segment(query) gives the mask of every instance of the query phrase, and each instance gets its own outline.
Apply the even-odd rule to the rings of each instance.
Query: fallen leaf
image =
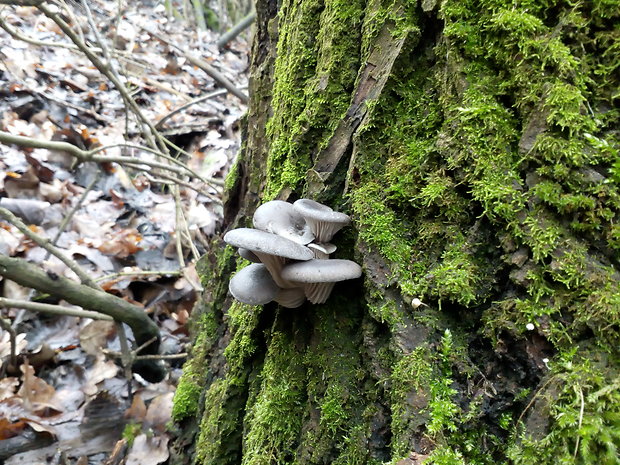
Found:
[[[5,418],[0,418],[0,440],[5,440],[16,436],[21,433],[26,426],[26,422],[19,420],[15,422],[12,422]]]
[[[81,347],[87,354],[95,356],[102,353],[102,349],[107,346],[107,340],[114,334],[115,328],[115,323],[111,321],[97,320],[89,323],[83,328],[81,329],[79,337]]]
[[[167,460],[169,456],[167,445],[169,439],[165,436],[148,437],[144,434],[141,434],[136,437],[127,457],[126,465],[156,465]]]
[[[19,379],[16,377],[7,377],[0,380],[0,401],[14,396],[18,385],[19,385]]]
[[[171,416],[174,393],[165,393],[154,398],[149,405],[146,414],[145,421],[154,429],[161,432],[165,431],[167,423],[171,420]]]
[[[132,402],[131,406],[127,409],[124,416],[129,419],[135,420],[137,422],[143,422],[147,413],[147,409],[143,399],[140,395],[135,395]]]

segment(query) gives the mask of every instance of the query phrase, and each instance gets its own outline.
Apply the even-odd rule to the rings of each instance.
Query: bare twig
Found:
[[[182,249],[182,210],[178,184],[172,187],[174,195],[175,201],[176,222],[175,220],[175,234],[176,250],[180,268],[183,269],[185,268],[185,262]]]
[[[76,262],[67,256],[54,246],[51,243],[48,239],[42,237],[31,230],[23,221],[6,209],[0,206],[0,217],[2,218],[16,227],[26,236],[50,253],[55,256],[77,275],[82,283],[92,288],[98,288],[98,286],[84,271]]]
[[[185,187],[198,193],[210,199],[215,203],[222,206],[222,201],[218,197],[195,186],[187,182],[172,176],[165,175],[164,173],[159,173],[157,177],[153,177],[148,172],[144,172],[145,177],[151,182],[170,186],[179,185]]]
[[[0,327],[9,333],[10,343],[10,363],[14,368],[17,364],[16,341],[16,333],[14,329],[11,325],[9,321],[1,317],[0,318]]]
[[[253,11],[247,15],[243,18],[234,26],[223,34],[217,42],[218,49],[224,47],[246,29],[253,23],[256,17],[256,13],[257,12]]]
[[[91,191],[96,183],[100,177],[100,173],[98,170],[97,174],[85,189],[76,203],[64,218],[58,228],[58,230],[51,242],[51,244],[56,245],[57,242],[76,212],[80,209],[89,192]],[[46,261],[49,257],[50,252],[49,251],[45,258]]]
[[[103,281],[107,282],[121,277],[128,276],[178,276],[182,273],[178,270],[169,270],[153,271],[149,271],[135,270],[137,271],[120,272],[100,277],[95,279],[95,281],[99,282]]]
[[[226,89],[219,89],[221,90],[214,91],[193,100],[173,110],[155,123],[155,126],[158,130],[169,119],[176,114],[181,112],[189,107],[210,99],[227,93]]]
[[[187,52],[182,48],[157,33],[146,28],[138,25],[142,29],[154,37],[180,52],[189,62],[201,69],[208,75],[214,79],[218,84],[240,99],[244,103],[249,103],[249,97],[241,91],[230,81],[210,64],[203,60]]]
[[[83,318],[89,318],[95,320],[105,320],[110,321],[114,320],[110,316],[97,312],[48,304],[13,299],[9,299],[0,297],[0,307],[7,308],[17,308],[44,313],[59,315],[73,316]]]
[[[187,358],[188,354],[186,353],[177,353],[179,354],[155,355],[138,355],[134,356],[134,360],[170,360]],[[111,357],[116,358],[122,358],[122,353],[114,351],[107,349],[103,349],[103,353]]]

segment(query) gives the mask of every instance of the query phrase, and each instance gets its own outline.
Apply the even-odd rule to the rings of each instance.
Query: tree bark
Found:
[[[400,2],[320,0],[259,0],[243,150],[227,181],[224,230],[251,225],[252,212],[265,200],[309,197],[352,215],[352,227],[338,233],[336,258],[353,259],[364,266],[364,280],[339,284],[326,304],[287,309],[271,304],[254,308],[234,302],[227,293],[227,280],[245,263],[217,237],[200,267],[206,291],[195,315],[195,341],[175,398],[174,416],[179,429],[174,462],[208,464],[392,464],[593,463],[617,464],[619,417],[620,265],[620,161],[618,157],[618,5],[613,2],[528,4],[467,0]]]

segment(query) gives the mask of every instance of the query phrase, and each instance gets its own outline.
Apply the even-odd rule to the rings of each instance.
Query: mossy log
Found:
[[[227,279],[246,263],[217,238],[200,267],[206,292],[195,315],[195,342],[175,398],[174,416],[178,427],[175,463],[218,464],[412,464],[583,463],[617,464],[620,445],[620,265],[619,38],[620,5],[615,0],[582,2],[459,0],[409,2],[370,0],[259,0],[253,49],[250,108],[244,124],[244,147],[228,179],[224,229],[251,225],[252,212],[265,200],[309,197],[353,216],[352,226],[337,235],[338,256],[363,264],[365,279],[340,285],[326,304],[286,309],[273,304],[254,308],[234,302],[227,294]]]

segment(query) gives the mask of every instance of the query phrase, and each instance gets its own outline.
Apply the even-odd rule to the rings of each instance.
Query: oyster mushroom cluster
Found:
[[[339,230],[350,223],[349,217],[317,202],[307,199],[301,199],[292,204],[278,200],[267,202],[258,208],[253,217],[253,228],[241,228],[229,231],[224,237],[225,242],[238,249],[240,255],[254,263],[237,272],[230,281],[229,290],[236,299],[249,305],[262,305],[274,300],[284,307],[293,308],[299,307],[306,299],[315,304],[324,303],[328,298],[336,282],[360,277],[362,271],[360,265],[348,260],[328,259],[337,247],[329,242]]]

